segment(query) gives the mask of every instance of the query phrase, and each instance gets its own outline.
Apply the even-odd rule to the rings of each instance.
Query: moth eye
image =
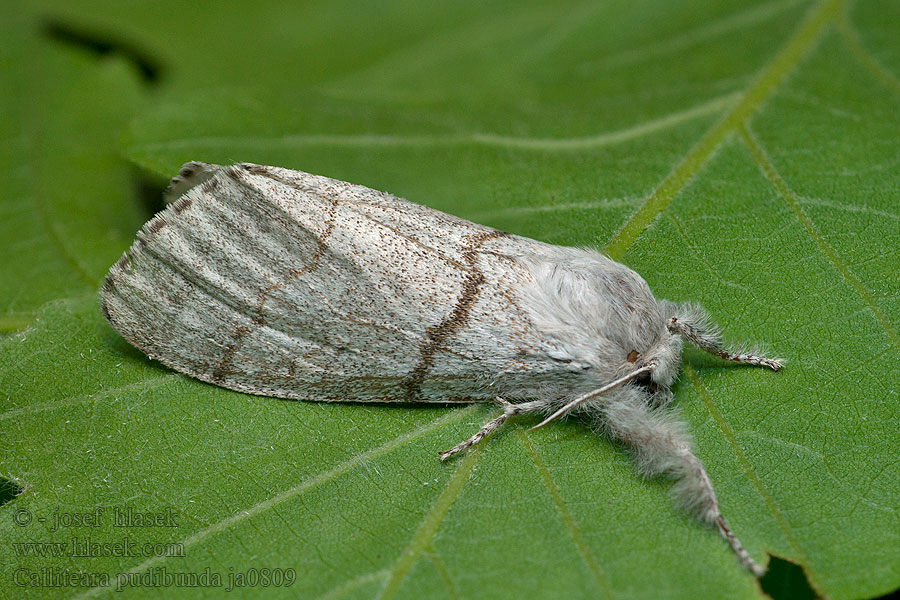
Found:
[[[633,350],[627,355],[626,360],[631,363],[635,363],[638,359],[639,357],[639,353],[635,350]]]

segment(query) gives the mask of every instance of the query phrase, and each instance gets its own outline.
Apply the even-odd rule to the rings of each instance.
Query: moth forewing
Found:
[[[432,401],[489,397],[478,392],[498,369],[515,369],[516,351],[509,343],[489,344],[498,331],[521,328],[528,323],[511,310],[492,310],[509,302],[489,284],[525,276],[495,256],[475,254],[505,234],[419,207],[419,231],[412,226],[410,203],[369,189],[303,173],[260,167],[222,167],[202,184],[190,188],[181,198],[147,224],[123,262],[112,268],[102,296],[111,320],[133,344],[172,367],[209,382],[251,393],[315,400]],[[146,299],[161,297],[162,302],[131,302],[140,289]],[[455,336],[471,321],[479,326]],[[178,340],[185,336],[194,342],[188,348]],[[420,268],[424,260],[433,268]]]
[[[632,446],[642,473],[672,477],[680,502],[722,532],[746,568],[758,575],[763,572],[739,543],[722,516],[709,477],[691,450],[691,439],[684,426],[656,402],[671,398],[670,386],[680,369],[682,338],[724,358],[778,369],[782,362],[752,352],[727,350],[704,311],[695,305],[657,302],[640,275],[594,251],[550,245],[472,223],[365,187],[289,169],[248,164],[227,167],[195,162],[184,165],[166,192],[171,204],[144,226],[131,248],[110,270],[100,294],[103,314],[121,335],[152,358],[203,381],[252,394],[321,401],[428,402],[499,401],[504,411],[468,440],[441,454],[442,459],[469,448],[515,415],[554,413],[541,426],[568,412],[585,416],[609,435]]]

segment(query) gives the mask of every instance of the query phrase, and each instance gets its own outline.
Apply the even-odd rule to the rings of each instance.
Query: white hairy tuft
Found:
[[[719,514],[718,504],[712,485],[701,463],[692,452],[693,441],[685,423],[680,419],[677,412],[670,408],[653,408],[648,405],[646,396],[641,389],[630,387],[619,390],[600,407],[595,423],[611,437],[626,443],[634,457],[635,466],[639,473],[645,477],[663,476],[675,481],[672,493],[678,504],[705,522],[712,523]]]

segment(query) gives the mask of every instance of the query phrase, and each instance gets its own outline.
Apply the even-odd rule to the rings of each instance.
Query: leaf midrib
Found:
[[[734,133],[755,113],[815,45],[829,24],[836,20],[841,13],[845,0],[824,0],[809,13],[796,31],[774,57],[760,70],[758,75],[745,91],[740,101],[725,117],[711,128],[662,182],[606,245],[604,252],[613,260],[621,260],[627,250],[660,213],[667,208],[678,193],[699,173],[723,142]]]

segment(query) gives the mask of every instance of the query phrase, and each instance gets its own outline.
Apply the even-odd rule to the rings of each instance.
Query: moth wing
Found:
[[[491,387],[498,379],[536,374],[528,358],[536,352],[539,339],[513,290],[527,283],[531,275],[507,250],[549,246],[494,230],[364,187],[297,171],[246,164],[224,167],[195,162],[195,172],[181,178],[185,193],[145,225],[130,250],[111,268],[100,295],[104,316],[127,340],[154,359],[204,381],[250,393],[300,399],[383,401],[447,401],[491,398],[497,393]]]

